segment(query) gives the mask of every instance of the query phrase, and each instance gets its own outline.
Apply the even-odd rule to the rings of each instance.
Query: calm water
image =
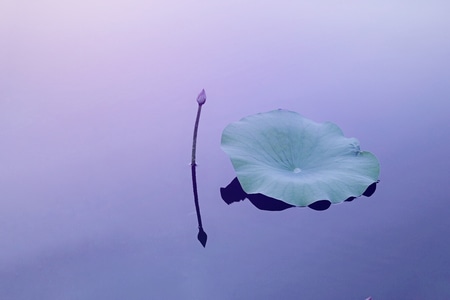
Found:
[[[356,299],[450,299],[450,209],[448,203],[450,108],[450,25],[448,1],[349,1],[345,6],[334,1],[318,1],[308,4],[297,1],[261,2],[222,1],[214,4],[198,1],[73,1],[69,2],[39,1],[32,3],[5,0],[0,3],[0,206],[0,299]],[[381,181],[373,197],[333,206],[323,213],[299,207],[280,212],[259,211],[247,201],[226,205],[220,198],[219,188],[228,184],[235,176],[230,161],[220,148],[221,131],[227,124],[248,115],[278,108],[293,110],[315,121],[332,121],[339,125],[347,136],[359,138],[362,149],[375,153],[381,164]],[[198,242],[189,164],[197,94],[204,87],[208,96],[200,122],[197,157],[200,202],[208,243],[205,250]]]

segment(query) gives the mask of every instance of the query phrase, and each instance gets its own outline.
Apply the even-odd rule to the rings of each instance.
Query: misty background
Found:
[[[450,4],[446,1],[229,1],[108,1],[0,0],[0,299],[367,299],[450,299],[450,225],[447,184],[449,178],[450,88]],[[317,122],[330,121],[340,126],[346,136],[359,138],[361,149],[375,153],[381,164],[380,183],[374,196],[332,206],[324,213],[302,207],[279,212],[259,211],[248,201],[226,205],[218,192],[235,177],[232,165],[220,146],[221,133],[226,125],[248,115],[279,108],[289,109]],[[205,249],[199,244],[189,165],[197,95],[204,87],[208,98],[202,110],[197,145],[197,176],[203,224],[209,238]]]

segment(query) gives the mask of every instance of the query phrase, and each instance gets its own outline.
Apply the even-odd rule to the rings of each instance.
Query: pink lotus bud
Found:
[[[198,101],[199,105],[203,105],[206,101],[206,94],[204,89],[202,89],[202,90],[198,96],[197,99],[197,103]]]

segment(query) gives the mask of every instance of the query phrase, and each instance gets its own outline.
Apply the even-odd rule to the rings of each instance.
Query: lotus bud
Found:
[[[203,105],[206,101],[206,94],[204,89],[202,89],[202,90],[198,96],[197,99],[197,101],[199,105]]]

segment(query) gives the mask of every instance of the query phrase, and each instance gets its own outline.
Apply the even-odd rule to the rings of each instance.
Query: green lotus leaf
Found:
[[[330,122],[318,123],[303,117],[295,112],[284,110],[276,110],[252,115],[230,124],[222,132],[221,147],[230,158],[241,186],[247,194],[254,194],[259,193],[285,202],[297,206],[306,206],[320,200],[328,200],[332,203],[340,203],[351,197],[357,197],[362,195],[369,185],[378,181],[379,173],[379,163],[377,159],[372,153],[360,150],[358,139],[352,138],[346,138],[338,126]]]

